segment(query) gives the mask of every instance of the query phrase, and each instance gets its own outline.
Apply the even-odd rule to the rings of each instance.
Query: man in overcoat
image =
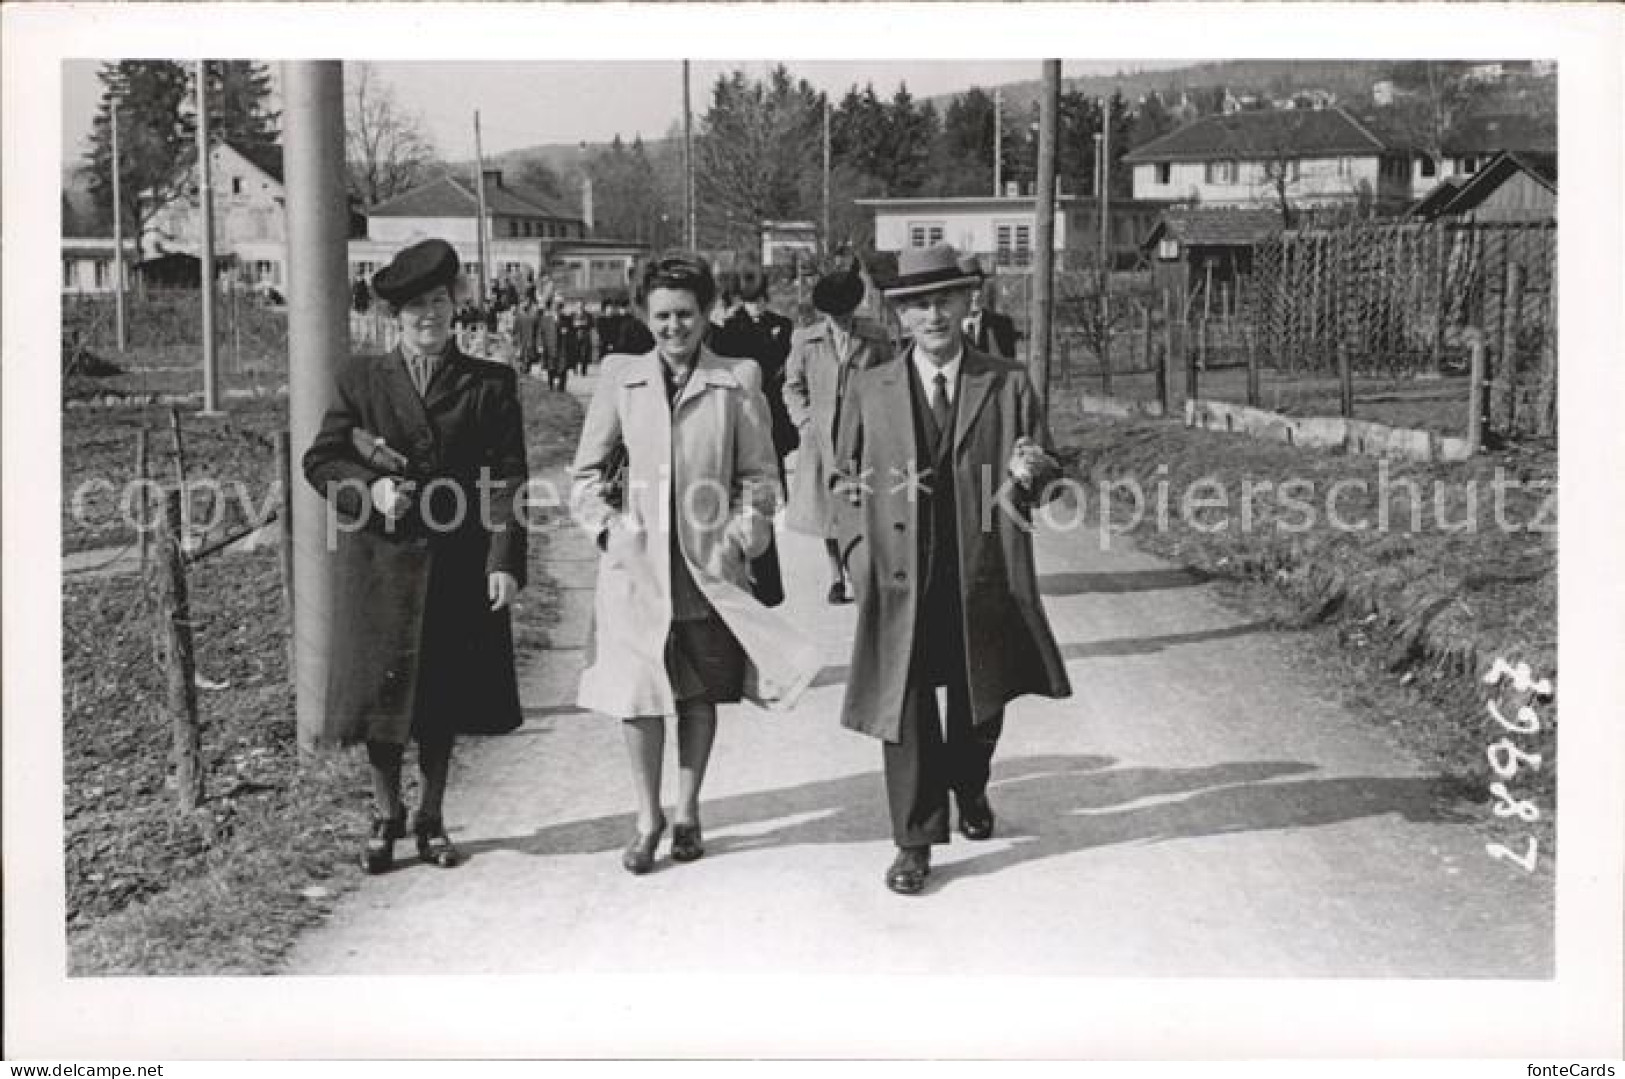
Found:
[[[965,335],[971,345],[978,350],[1007,359],[1014,359],[1017,339],[1015,324],[1010,317],[997,311],[996,294],[991,281],[987,281],[973,293],[971,313],[965,324]]]
[[[796,426],[791,420],[784,401],[785,366],[790,350],[794,323],[767,307],[768,278],[761,270],[749,270],[739,273],[738,284],[741,306],[726,318],[712,335],[709,344],[719,356],[754,359],[762,372],[763,388],[772,418],[774,446],[781,460],[781,479],[783,457],[796,448],[798,441]]]
[[[800,436],[797,465],[791,489],[786,523],[790,528],[825,539],[831,575],[826,601],[835,605],[851,601],[834,529],[835,507],[828,483],[837,463],[834,444],[845,387],[853,372],[891,359],[892,349],[885,328],[855,311],[865,295],[865,284],[856,266],[846,266],[822,276],[812,291],[813,306],[823,317],[794,331],[785,370],[784,399],[786,409]]]
[[[370,873],[389,868],[390,844],[406,834],[399,779],[404,744],[416,740],[424,785],[414,829],[421,857],[437,865],[454,864],[457,855],[442,827],[442,804],[455,734],[511,731],[521,723],[510,624],[510,604],[526,579],[526,535],[514,503],[528,476],[516,375],[510,366],[469,358],[451,342],[452,297],[458,274],[459,256],[445,241],[430,240],[405,248],[373,280],[374,291],[398,318],[401,343],[388,354],[356,356],[342,369],[319,432],[302,459],[306,478],[327,501],[334,577],[333,641],[326,695],[327,728],[345,744],[366,743],[373,774],[376,814],[363,863]]]
[[[1022,366],[984,354],[965,343],[961,329],[981,274],[947,245],[903,251],[897,277],[882,288],[897,309],[910,342],[896,360],[853,373],[842,408],[836,444],[840,542],[860,602],[842,724],[882,740],[885,782],[897,854],[884,879],[900,895],[922,892],[930,869],[930,848],[949,839],[949,791],[958,805],[960,832],[970,840],[991,838],[996,821],[986,788],[1007,702],[1023,694],[1069,697],[1070,683],[1038,594],[1031,535],[1031,508],[1057,473],[1036,394]],[[946,715],[939,712],[937,689],[945,689]]]

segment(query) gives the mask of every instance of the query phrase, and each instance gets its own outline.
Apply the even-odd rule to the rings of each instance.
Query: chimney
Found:
[[[582,213],[587,233],[592,233],[594,229],[594,206],[592,181],[590,177],[584,177],[582,183]]]
[[[502,179],[503,173],[500,168],[487,168],[483,170],[483,179],[488,188],[492,187],[499,188],[503,187]]]

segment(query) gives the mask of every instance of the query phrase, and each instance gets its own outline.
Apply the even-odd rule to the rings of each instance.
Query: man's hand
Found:
[[[1009,475],[1025,488],[1032,489],[1037,482],[1052,477],[1059,469],[1059,464],[1033,439],[1024,436],[1016,440],[1008,466]]]
[[[490,610],[494,612],[508,608],[519,591],[517,579],[512,575],[503,571],[496,571],[488,574],[488,597],[491,603]]]
[[[410,499],[414,486],[410,481],[401,481],[389,476],[383,476],[373,482],[370,489],[372,502],[376,510],[391,520],[397,520],[406,513],[410,505]]]

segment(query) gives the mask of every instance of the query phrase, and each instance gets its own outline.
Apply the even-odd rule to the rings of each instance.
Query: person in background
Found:
[[[601,554],[587,666],[581,678],[578,704],[621,720],[637,803],[634,835],[622,854],[622,866],[633,875],[649,872],[668,821],[661,804],[666,717],[676,717],[679,775],[669,857],[690,863],[705,853],[698,806],[717,727],[717,707],[745,699],[771,706],[791,706],[822,666],[819,649],[753,595],[748,577],[749,560],[768,546],[780,490],[759,371],[750,360],[721,358],[705,346],[706,312],[715,298],[715,283],[705,262],[691,255],[671,255],[646,266],[636,294],[658,343],[645,355],[613,355],[606,361],[587,413],[573,467],[572,511]]]
[[[995,283],[987,279],[972,295],[971,312],[965,323],[964,334],[968,342],[976,349],[1004,359],[1015,359],[1017,331],[1011,318],[997,311],[997,293]]]
[[[981,271],[946,244],[901,252],[898,275],[882,289],[896,306],[911,343],[897,359],[851,374],[836,437],[838,533],[859,606],[842,715],[843,725],[882,740],[885,783],[897,853],[885,876],[886,887],[904,896],[921,893],[930,872],[931,846],[948,842],[950,791],[959,809],[959,830],[968,840],[987,840],[996,826],[986,788],[1008,701],[1022,695],[1070,696],[1069,678],[1040,600],[1034,564],[1031,509],[1058,473],[1035,391],[1021,365],[985,354],[966,342],[962,330]],[[946,715],[939,710],[937,689],[946,690]]]
[[[391,868],[394,842],[409,834],[400,783],[405,745],[416,741],[423,796],[410,827],[421,861],[446,868],[460,860],[444,826],[443,804],[456,734],[509,732],[521,723],[510,619],[511,605],[526,579],[527,537],[513,503],[528,478],[524,430],[515,374],[509,366],[474,361],[450,341],[460,262],[453,246],[437,238],[406,247],[373,278],[373,288],[399,326],[399,345],[389,353],[356,356],[340,371],[332,404],[302,462],[307,481],[328,501],[337,588],[331,607],[334,646],[325,693],[326,719],[344,745],[365,743],[371,773],[375,817],[360,861],[369,874]]]
[[[513,316],[513,338],[511,355],[517,372],[528,375],[534,365],[540,362],[539,335],[539,317],[531,293],[526,292]]]
[[[539,330],[545,370],[549,389],[561,392],[566,389],[569,370],[566,348],[566,333],[563,317],[559,312],[558,304],[554,301],[545,308],[539,320]]]
[[[782,459],[797,447],[800,436],[786,409],[783,394],[786,362],[790,351],[794,323],[768,308],[768,278],[761,270],[748,270],[739,275],[738,284],[741,306],[718,327],[710,341],[718,355],[754,359],[762,372],[763,388],[772,416],[773,441],[782,465]]]
[[[833,605],[849,602],[851,598],[834,526],[835,508],[829,486],[837,467],[834,442],[847,383],[853,372],[890,360],[893,351],[884,328],[855,312],[865,293],[865,285],[856,265],[848,265],[821,277],[812,290],[812,305],[821,315],[818,321],[794,331],[786,368],[784,399],[789,416],[799,432],[799,449],[786,523],[792,529],[824,538],[831,577],[826,600]]]
[[[584,303],[577,303],[572,318],[574,362],[578,374],[585,376],[588,372],[594,353],[594,320]]]

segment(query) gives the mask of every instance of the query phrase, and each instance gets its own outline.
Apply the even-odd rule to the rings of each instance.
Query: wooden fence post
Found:
[[[1517,340],[1521,322],[1522,266],[1516,262],[1507,261],[1499,340],[1491,385],[1491,427],[1502,435],[1511,436],[1517,426],[1518,357]]]
[[[1340,340],[1336,346],[1340,385],[1340,414],[1345,418],[1352,418],[1354,414],[1353,405],[1353,385],[1351,360],[1349,350],[1345,342]]]
[[[149,520],[150,506],[148,498],[149,465],[147,432],[144,427],[136,432],[134,481],[136,485],[136,525],[140,570],[144,575],[149,568],[150,550]]]
[[[1198,330],[1197,349],[1189,348],[1188,343],[1181,344],[1186,374],[1186,400],[1194,400],[1199,396],[1198,375],[1198,364],[1201,346],[1200,330]],[[1182,339],[1187,329],[1186,324],[1182,321],[1181,328]]]
[[[1142,311],[1143,325],[1143,333],[1140,340],[1141,370],[1151,370],[1154,352],[1152,342],[1152,313],[1151,308],[1148,303]]]
[[[1174,297],[1171,291],[1164,289],[1162,295],[1162,380],[1159,390],[1162,395],[1162,411],[1165,416],[1174,408]]]
[[[279,489],[279,548],[284,610],[287,626],[287,648],[288,680],[290,688],[295,686],[294,605],[294,560],[293,495],[289,431],[276,431],[275,442],[276,465]]]
[[[190,492],[187,482],[187,471],[180,412],[178,406],[170,409],[171,427],[175,453],[175,466],[181,501],[181,513],[179,537],[185,550],[190,537],[190,521],[191,517]]]
[[[157,631],[163,643],[178,806],[183,812],[193,810],[202,802],[204,790],[200,732],[198,724],[195,662],[182,540],[181,492],[167,491],[160,533],[160,563],[156,574],[159,594]]]
[[[1484,428],[1484,396],[1486,367],[1485,348],[1481,333],[1470,331],[1470,357],[1468,419],[1466,436],[1469,455],[1475,455],[1481,450]]]
[[[1247,327],[1243,330],[1246,347],[1247,377],[1247,405],[1255,408],[1259,406],[1261,394],[1259,365],[1256,338],[1256,327]]]

